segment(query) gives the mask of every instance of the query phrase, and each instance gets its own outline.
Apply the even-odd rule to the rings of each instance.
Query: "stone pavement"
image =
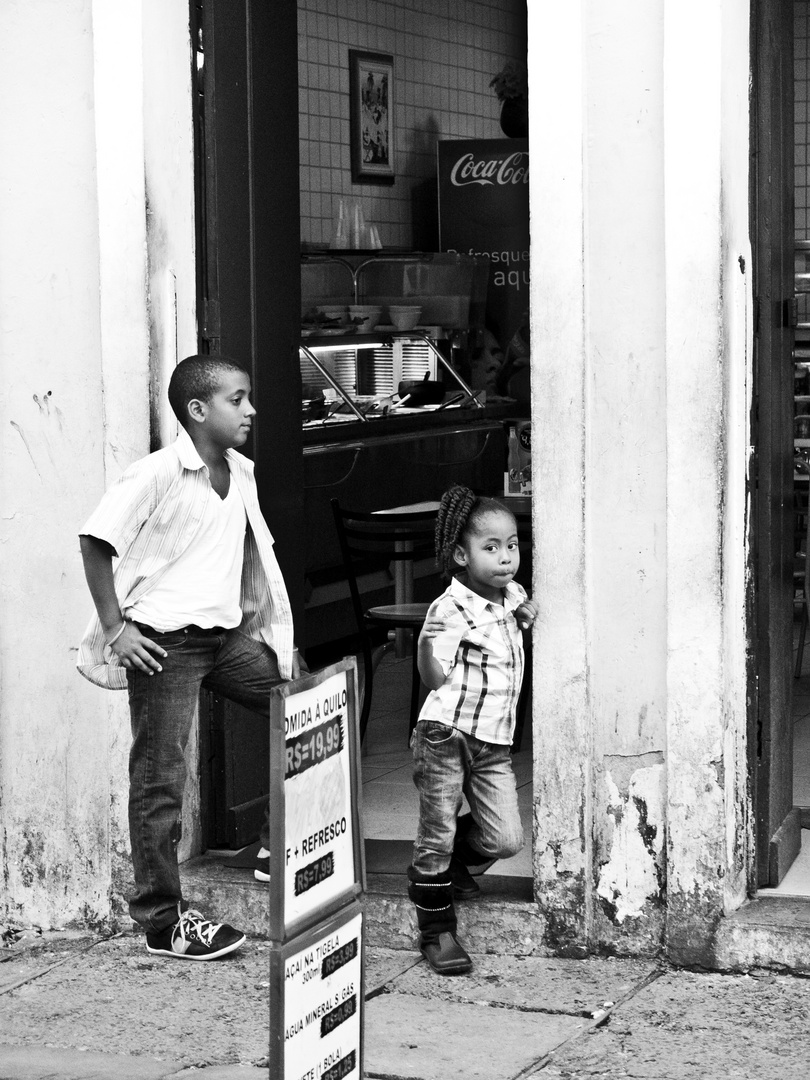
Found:
[[[432,974],[415,951],[370,947],[366,956],[365,1076],[377,1080],[563,1080],[715,1080],[804,1080],[810,1070],[810,982],[804,977],[761,971],[734,975],[675,971],[646,960],[614,959],[569,960],[536,956],[474,954],[475,969],[469,976],[442,979]],[[267,1077],[268,945],[253,938],[234,956],[205,965],[149,957],[139,937],[124,934],[107,940],[79,935],[29,932],[0,951],[0,1080],[251,1080],[281,1080]]]

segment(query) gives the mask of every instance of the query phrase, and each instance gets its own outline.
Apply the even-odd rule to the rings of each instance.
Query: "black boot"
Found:
[[[464,974],[472,969],[472,963],[470,957],[456,939],[457,922],[453,902],[453,886],[448,872],[435,875],[420,874],[411,866],[408,870],[408,895],[415,905],[420,933],[420,950],[434,971],[444,975]]]
[[[482,853],[473,847],[466,838],[473,823],[472,814],[466,814],[458,818],[456,836],[453,848],[451,868],[451,872],[456,871],[453,875],[454,883],[458,889],[465,885],[468,890],[466,895],[472,895],[479,889],[467,868],[474,867],[475,876],[479,876],[492,866],[497,860]],[[457,864],[462,864],[467,876],[457,870]],[[470,884],[476,887],[470,891]]]
[[[460,859],[454,856],[450,860],[449,873],[453,889],[453,895],[455,899],[464,900],[472,898],[480,892],[480,887],[470,873],[464,862]]]

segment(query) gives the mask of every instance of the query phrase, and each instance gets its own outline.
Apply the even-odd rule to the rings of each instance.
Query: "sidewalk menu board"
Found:
[[[360,811],[358,701],[356,659],[347,658],[318,672],[275,688],[270,698],[270,1021],[269,1066],[272,1080],[361,1080],[363,1060],[364,974],[363,965],[364,915],[360,901],[366,885]]]
[[[487,324],[504,350],[513,336],[524,324],[529,305],[529,139],[505,139],[439,140],[438,145],[438,179],[440,247],[441,251],[490,256],[490,274],[486,310]]]
[[[278,1003],[280,1025],[271,1023],[270,1076],[285,1080],[358,1080],[362,1077],[363,985],[363,915],[358,903],[353,903],[349,908],[289,943],[271,956],[271,999]]]
[[[364,890],[363,838],[361,833],[359,800],[356,665],[353,657],[275,689],[271,698],[271,780],[270,799],[271,851],[270,880],[282,883],[283,888],[271,889],[271,939],[284,942]]]

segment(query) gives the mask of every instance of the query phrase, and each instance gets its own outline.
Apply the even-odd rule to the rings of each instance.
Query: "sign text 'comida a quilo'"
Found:
[[[347,691],[344,689],[333,692],[320,699],[316,699],[314,709],[311,705],[305,706],[285,717],[285,738],[297,734],[304,730],[310,725],[317,722],[323,718],[331,716],[339,710],[345,709],[347,702]]]

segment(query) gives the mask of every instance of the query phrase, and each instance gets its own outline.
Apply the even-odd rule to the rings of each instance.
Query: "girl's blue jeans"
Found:
[[[268,718],[270,690],[282,682],[275,655],[266,645],[232,629],[202,629],[194,625],[164,633],[141,626],[142,632],[166,650],[167,656],[160,660],[163,670],[150,676],[138,670],[127,671],[132,732],[130,763],[129,823],[135,886],[129,905],[130,917],[148,932],[157,932],[178,920],[178,903],[184,908],[177,857],[186,769],[185,751],[202,688],[212,691]],[[267,847],[267,817],[260,838]]]
[[[433,721],[420,721],[413,735],[414,779],[419,795],[419,822],[412,866],[419,874],[433,875],[445,872],[449,866],[456,834],[456,825],[463,799],[466,795],[472,817],[472,825],[465,838],[482,856],[482,860],[511,857],[523,847],[523,831],[519,813],[516,784],[509,746],[483,742],[452,727]]]

